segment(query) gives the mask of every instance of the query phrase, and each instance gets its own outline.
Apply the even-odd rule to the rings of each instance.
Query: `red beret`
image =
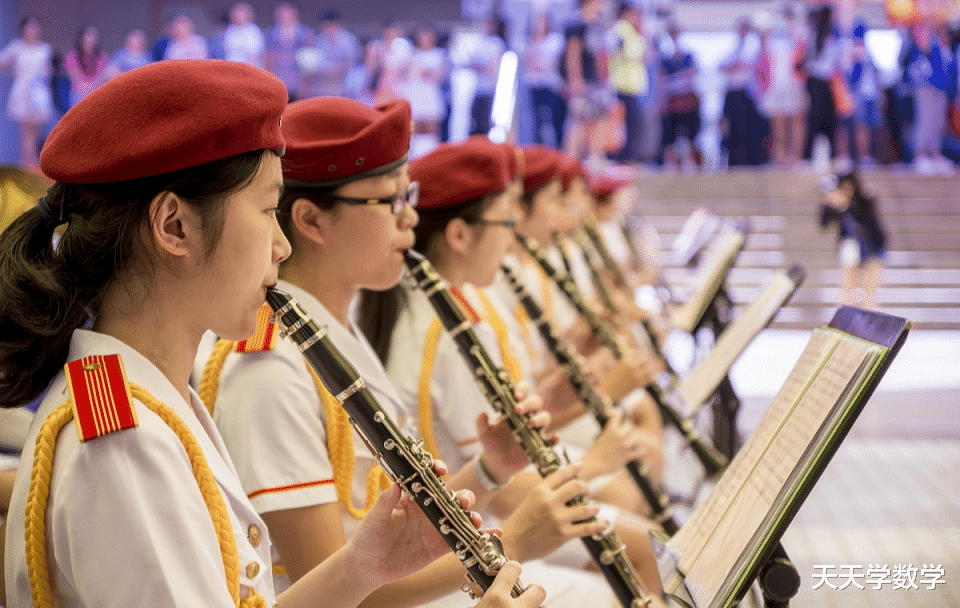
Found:
[[[557,176],[559,159],[556,151],[546,147],[537,145],[522,147],[525,167],[524,182],[524,190],[529,193],[541,188]]]
[[[505,149],[507,155],[509,176],[511,180],[523,179],[525,172],[525,168],[524,155],[522,149],[518,146],[510,142],[505,142],[500,145]]]
[[[580,161],[574,157],[563,153],[558,153],[559,159],[559,171],[563,189],[568,190],[574,178],[579,177],[586,180],[587,176]]]
[[[633,180],[625,176],[617,177],[601,175],[592,181],[591,186],[592,193],[597,200],[604,201],[625,186],[629,185]]]
[[[291,103],[283,115],[282,131],[287,143],[287,150],[283,160],[284,183],[297,187],[331,187],[358,179],[387,173],[406,162],[411,138],[411,109],[407,100],[396,100],[374,109],[354,100],[336,97],[319,97]]]
[[[154,63],[119,75],[91,93],[65,114],[50,134],[40,156],[41,169],[49,178],[62,182],[88,184],[114,182],[153,176],[203,164],[254,150],[283,149],[284,143],[280,128],[280,118],[287,101],[286,88],[282,81],[264,70],[240,63],[220,60],[173,60]]]
[[[427,210],[453,206],[475,200],[487,195],[503,192],[509,184],[509,173],[507,155],[501,145],[492,143],[486,137],[476,137],[457,144],[443,144],[411,163],[410,180],[420,182],[418,210]]]

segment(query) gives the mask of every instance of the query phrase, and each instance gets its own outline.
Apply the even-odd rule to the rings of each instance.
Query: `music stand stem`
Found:
[[[778,543],[758,573],[757,580],[760,586],[765,608],[788,608],[790,600],[798,593],[801,580],[798,572],[783,548],[782,543]]]

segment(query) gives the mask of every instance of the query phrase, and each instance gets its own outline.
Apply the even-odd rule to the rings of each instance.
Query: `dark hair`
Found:
[[[279,224],[284,234],[290,242],[294,243],[294,231],[292,223],[292,207],[294,202],[301,198],[307,199],[323,210],[329,210],[334,208],[337,202],[333,194],[339,186],[320,188],[298,188],[285,186],[280,198],[277,216]]]
[[[38,397],[65,363],[73,331],[87,325],[98,316],[106,288],[129,273],[147,277],[154,267],[144,252],[144,231],[151,203],[159,193],[176,193],[199,212],[207,256],[214,252],[222,231],[225,199],[251,182],[262,163],[264,152],[259,150],[169,173],[121,182],[85,185],[56,182],[45,196],[49,212],[67,222],[56,248],[53,244],[55,222],[47,220],[39,207],[32,208],[19,217],[0,235],[0,407],[20,406]]]
[[[26,14],[20,21],[18,27],[18,33],[22,36],[25,28],[30,21],[35,21],[37,24],[42,26],[42,23],[38,16],[31,14]]]
[[[821,53],[825,45],[827,37],[830,35],[831,28],[832,10],[830,6],[826,4],[812,12],[811,20],[815,36],[815,48],[817,56]]]
[[[856,172],[838,174],[838,186],[849,183],[852,187],[849,211],[858,224],[863,227],[865,234],[875,246],[882,248],[886,246],[887,236],[876,209],[876,199],[865,193],[861,180]]]
[[[90,24],[86,24],[81,27],[78,32],[75,43],[75,49],[80,70],[87,76],[91,76],[95,74],[102,52],[100,41],[99,30],[94,26]],[[90,29],[97,30],[97,42],[91,54],[87,54],[82,45],[84,34]],[[88,65],[88,61],[92,61],[92,65]]]
[[[635,5],[631,2],[625,0],[619,3],[617,13],[617,17],[622,18],[628,12],[634,9]]]
[[[401,312],[407,304],[406,293],[402,286],[398,285],[383,291],[361,289],[358,310],[358,326],[367,338],[381,362],[386,366],[389,358],[392,335]],[[453,219],[460,218],[469,224],[481,218],[484,212],[492,203],[496,195],[489,195],[468,201],[454,207],[422,210],[419,214],[419,222],[414,229],[415,239],[414,248],[429,257],[435,241]]]
[[[342,21],[342,15],[339,10],[333,9],[327,9],[320,13],[319,18],[320,22],[338,22]]]

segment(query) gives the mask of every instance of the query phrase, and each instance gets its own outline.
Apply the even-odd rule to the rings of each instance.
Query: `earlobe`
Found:
[[[162,192],[155,197],[151,203],[149,216],[151,236],[159,249],[173,256],[182,257],[189,253],[194,229],[191,217],[187,217],[188,208],[184,201],[177,195],[169,192]]]
[[[329,220],[329,213],[323,212],[313,203],[305,198],[297,198],[291,206],[291,221],[297,234],[318,245],[323,244],[326,227]]]

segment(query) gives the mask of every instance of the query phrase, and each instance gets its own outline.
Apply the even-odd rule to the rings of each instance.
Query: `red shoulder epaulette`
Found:
[[[239,353],[251,353],[268,351],[273,349],[276,343],[276,338],[278,330],[278,326],[273,320],[273,311],[265,302],[257,312],[257,327],[254,335],[249,338],[237,342],[236,346],[234,350]]]
[[[73,404],[74,416],[81,443],[118,431],[137,427],[138,423],[133,405],[133,401],[120,356],[115,354],[89,356],[65,364],[65,371],[68,387]]]
[[[481,318],[474,308],[471,305],[459,289],[451,286],[450,291],[452,295],[472,325],[480,322]]]

